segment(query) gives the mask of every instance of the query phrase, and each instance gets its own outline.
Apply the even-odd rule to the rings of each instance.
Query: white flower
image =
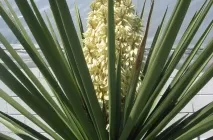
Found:
[[[85,47],[83,49],[84,54],[86,59],[93,83],[94,83],[95,89],[100,102],[103,97],[106,103],[110,99],[107,92],[108,88],[107,75],[108,75],[107,62],[108,61],[107,57],[107,0],[95,0],[90,6],[92,10],[88,15],[88,19],[87,30],[84,34],[85,40],[84,38],[84,43]],[[115,31],[116,41],[115,39],[116,45],[116,59],[118,59],[118,55],[120,51],[122,52],[121,61],[121,82],[122,80],[121,87],[122,95],[125,96],[128,86],[130,83],[131,74],[132,70],[136,57],[139,45],[142,39],[142,24],[140,18],[135,15],[134,5],[133,7],[131,0],[117,0],[114,5],[115,17]]]

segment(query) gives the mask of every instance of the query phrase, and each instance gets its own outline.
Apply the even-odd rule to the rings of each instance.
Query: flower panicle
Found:
[[[108,96],[108,83],[107,78],[108,74],[107,65],[108,58],[107,53],[107,0],[96,0],[90,5],[91,11],[88,15],[87,30],[84,34],[84,46],[83,50],[88,66],[91,76],[99,101],[103,102],[101,99],[108,101],[109,97]],[[123,98],[127,92],[128,86],[130,84],[131,76],[131,72],[133,68],[135,61],[139,45],[143,37],[142,32],[142,21],[135,13],[134,7],[131,0],[117,0],[114,5],[115,15],[114,14],[115,20],[115,28],[116,58],[117,60],[120,52],[122,52],[121,59],[121,91]]]

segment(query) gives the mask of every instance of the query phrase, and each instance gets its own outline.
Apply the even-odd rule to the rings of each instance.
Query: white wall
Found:
[[[211,80],[189,103],[176,117],[173,121],[188,113],[190,113],[190,114],[204,106],[212,101],[213,101],[213,77]],[[30,126],[34,128],[45,135],[47,135],[40,129],[30,121],[22,115],[15,109],[7,103],[1,98],[0,99],[0,110],[21,121]],[[0,81],[0,88],[4,90],[6,92],[13,98],[20,103],[27,107],[11,90]],[[0,125],[0,132],[11,136],[18,140],[19,138],[11,132],[11,131],[1,124]],[[44,86],[48,88],[46,83],[45,83],[44,79],[38,70],[39,69],[33,68],[31,69],[34,73],[41,81]],[[213,130],[210,131],[206,133],[201,136],[201,140],[207,138],[211,136],[213,136]],[[171,81],[174,75],[173,73],[169,80],[170,81]],[[36,115],[31,109],[31,113],[35,115],[36,117]]]

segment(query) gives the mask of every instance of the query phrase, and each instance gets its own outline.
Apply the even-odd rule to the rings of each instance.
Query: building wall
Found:
[[[199,109],[204,106],[213,101],[213,77],[209,82],[189,103],[185,108],[183,108],[181,112],[177,115],[175,119],[170,122],[172,122],[185,115],[189,113],[190,114],[191,114]],[[19,120],[32,127],[41,133],[48,136],[46,133],[45,133],[29,120],[18,112],[17,110],[7,103],[0,97],[0,111],[2,111]],[[18,97],[6,86],[0,80],[0,88],[4,90],[7,93],[13,98],[20,103],[25,107],[29,109],[32,114],[38,117],[28,106],[21,101],[19,97]],[[11,132],[11,131],[1,124],[0,125],[0,132],[11,136],[18,140],[19,138]],[[43,85],[47,88],[48,88],[48,86],[37,68],[32,68],[33,73],[37,76]],[[213,130],[210,130],[210,131],[200,136],[200,139],[203,140],[208,137],[213,136]],[[165,85],[169,85],[169,83],[172,79],[174,77],[175,73],[173,73],[170,78],[168,83]]]

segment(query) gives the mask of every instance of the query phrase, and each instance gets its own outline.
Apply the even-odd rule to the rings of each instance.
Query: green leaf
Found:
[[[57,29],[55,29],[53,24],[50,20],[50,18],[47,13],[48,12],[44,11],[45,15],[48,25],[49,29],[50,29],[51,35],[52,35],[54,40],[58,47],[59,46],[60,48],[59,39],[57,37],[56,31],[58,33]],[[59,50],[62,54],[62,48],[61,48]]]
[[[89,137],[92,134],[94,134],[93,129],[89,129],[89,126],[92,127],[88,117],[86,116],[85,115],[84,110],[81,104],[81,100],[80,96],[79,91],[75,82],[72,77],[68,67],[59,53],[54,42],[50,41],[48,37],[42,29],[39,23],[34,15],[32,10],[27,2],[28,1],[16,1],[16,2],[26,21],[30,29],[41,49],[46,58],[54,73],[63,89],[71,104],[74,111],[74,113],[79,120],[80,124],[83,125],[86,133]],[[78,106],[78,108],[77,108],[73,106]],[[58,56],[57,58],[54,56]]]
[[[152,42],[149,53],[146,60],[143,71],[142,79],[143,79],[145,74],[146,74],[148,67],[152,61],[151,60],[151,56],[153,56],[154,58],[153,52],[154,54],[157,48],[154,46],[158,46],[156,44],[158,39],[159,41],[160,39],[160,34],[162,31],[162,29],[165,19],[168,9],[168,6],[167,8],[162,19],[161,23],[158,27]]]
[[[109,101],[109,126],[110,126],[109,130],[110,140],[117,139],[119,132],[119,126],[118,121],[119,123],[119,117],[115,114],[118,114],[115,112],[118,112],[119,102],[117,102],[118,98],[118,97],[116,94],[116,77],[115,66],[116,58],[115,53],[116,49],[115,42],[115,34],[114,15],[114,0],[108,0],[108,49],[108,83]]]
[[[173,66],[170,67],[171,69],[167,71],[165,70],[164,69],[162,73],[163,77],[162,76],[161,80],[158,84],[158,85],[155,90],[150,100],[150,102],[149,102],[148,102],[146,106],[149,108],[150,108],[150,103],[151,102],[152,103],[156,97],[160,92],[168,79],[173,71],[177,63],[179,62],[180,58],[181,57],[177,58],[176,62],[173,63]],[[193,25],[190,25],[188,26],[192,28],[191,33],[192,34],[184,34],[186,35],[182,36],[188,39],[190,39],[194,34],[198,28],[200,24],[205,16],[205,13],[200,14],[203,16],[199,17],[198,15],[201,13],[197,14],[197,16],[198,17],[193,18],[191,24]],[[156,110],[157,110],[157,108],[161,103],[167,96],[169,93],[170,95],[170,88],[171,88],[170,86],[159,102],[156,106],[156,108],[153,112]],[[188,40],[184,41],[184,39],[182,43],[186,43],[186,44],[182,44],[186,47],[189,45],[189,41],[187,45],[187,43]],[[208,11],[209,7],[209,6],[204,10]],[[198,22],[196,22],[195,18],[198,18]],[[176,96],[182,92],[180,90],[179,92]],[[184,52],[186,48],[185,48],[181,54],[183,54],[183,52]],[[196,24],[196,26],[192,26],[194,25],[192,24]],[[198,75],[194,75],[195,78]],[[180,55],[179,53],[181,52],[178,52],[178,55]],[[200,72],[198,71],[197,73],[199,74]],[[184,87],[185,86],[181,87],[183,89]],[[179,47],[183,47],[183,48],[185,47],[181,46]],[[189,28],[188,31],[190,31],[189,29],[191,28]],[[145,114],[148,112],[143,113]],[[146,110],[149,111],[149,109]],[[186,33],[187,33],[187,31],[185,32]],[[141,121],[143,120],[142,118]],[[194,81],[193,79],[192,81]],[[172,109],[171,107],[170,109]],[[174,102],[175,104],[175,101]]]
[[[188,90],[190,90],[191,87],[198,78],[200,74],[201,72],[202,74],[202,72],[207,65],[213,57],[213,53],[212,55],[208,56],[207,60],[203,62],[203,65],[199,67],[201,68],[196,72],[191,80],[183,92],[179,98],[180,101],[183,97],[184,99],[184,97]]]
[[[143,83],[139,90],[138,96],[133,107],[129,117],[122,133],[120,139],[126,139],[133,128],[134,125],[136,125],[136,121],[138,120],[139,114],[143,108],[146,104],[149,97],[150,93],[155,85],[156,84],[156,80],[160,77],[160,73],[168,56],[176,37],[184,18],[187,10],[191,1],[189,0],[190,1],[179,0],[167,26],[165,31],[161,42],[159,45],[160,48],[156,56],[149,69],[147,70],[149,71],[145,76]],[[150,80],[151,81],[153,82],[151,84]]]
[[[66,57],[68,60],[68,62],[71,68],[71,70],[74,74],[77,81],[78,87],[81,92],[81,94],[85,93],[85,89],[83,85],[82,80],[80,76],[80,74],[78,70],[77,65],[75,61],[74,54],[73,56],[73,51],[71,49],[71,44],[69,43],[68,36],[66,34],[65,30],[63,26],[62,19],[61,19],[59,10],[57,6],[56,2],[52,1],[50,1],[50,5],[53,13],[53,15],[55,19],[56,24],[59,31],[59,34],[63,44],[66,56]],[[85,97],[84,100],[86,100]],[[86,102],[88,102],[87,100]]]
[[[67,119],[65,115],[64,117],[64,114],[60,109],[53,99],[46,90],[41,84],[35,76],[30,70],[20,57],[18,55],[12,47],[0,33],[0,41],[3,43],[10,53],[18,63],[23,69],[26,73],[31,79],[47,100],[54,108],[54,109],[60,117],[62,117],[64,122],[69,126],[70,125],[67,121],[66,123]],[[57,95],[53,89],[53,94],[54,92],[57,98],[58,96],[59,100],[61,96],[63,101],[63,103],[62,104],[60,99],[59,101],[63,107],[64,109],[64,104],[66,101],[66,96],[64,99],[64,96],[60,94],[60,96]],[[20,74],[20,72],[19,68],[12,68],[11,67],[12,71],[19,71]],[[28,84],[32,82],[27,81],[26,83]],[[4,56],[7,56],[4,52]],[[7,64],[8,61],[4,62]],[[22,77],[19,79],[23,79]],[[10,63],[12,63],[11,60]],[[73,123],[74,122],[70,123],[73,124]],[[8,57],[6,58],[9,59]],[[23,77],[25,77],[24,75]],[[66,112],[66,109],[65,110]],[[73,128],[73,125],[72,126]]]
[[[143,6],[140,17],[140,19],[142,19],[144,15],[145,6],[146,4],[146,0],[145,0]]]
[[[155,127],[155,128],[147,137],[147,139],[152,137],[160,131],[176,114],[188,103],[203,86],[210,80],[213,75],[213,66],[211,66],[193,85],[191,88],[192,89],[188,91],[184,97],[174,108],[170,113],[166,115],[159,125]],[[157,118],[166,107],[167,105],[168,107],[172,100],[173,99],[175,99],[175,94],[177,97],[177,93],[181,93],[181,91],[177,92],[174,91],[178,89],[181,90],[183,90],[185,87],[182,85],[187,83],[185,80],[190,79],[189,76],[193,75],[196,67],[199,69],[199,64],[202,65],[202,59],[208,59],[203,57],[209,56],[208,55],[209,53],[211,54],[213,47],[212,42],[213,44],[213,39],[206,48],[204,52],[200,55],[198,59],[193,65],[191,68],[191,70],[189,70],[177,85],[176,85],[175,89],[171,90],[171,92],[164,101],[159,107],[156,111],[152,116],[150,120],[146,122],[146,126],[142,129],[145,129],[151,125]],[[183,89],[180,89],[179,85],[181,85],[181,86]],[[145,131],[143,130],[140,132]]]
[[[205,31],[204,31],[202,35],[195,45],[195,47],[194,47],[189,55],[186,59],[178,72],[175,77],[172,81],[171,86],[174,86],[175,83],[177,83],[178,79],[182,77],[182,76],[189,66],[191,62],[195,56],[202,45],[207,36],[211,30],[213,26],[213,20],[208,26]]]
[[[0,139],[3,140],[16,140],[14,139],[13,138],[6,135],[2,133],[0,133]]]
[[[162,72],[163,78],[162,76],[161,80],[155,90],[153,94],[154,97],[158,95],[173,71],[180,60],[185,51],[189,44],[189,43],[192,39],[192,38],[195,34],[195,33],[198,29],[198,28],[203,20],[210,7],[210,5],[209,5],[204,9],[203,7],[200,9],[200,13],[202,11],[201,9],[203,9],[205,10],[205,12],[196,14],[195,15],[192,19],[187,29],[182,37],[182,38],[177,47],[175,50],[175,51],[167,63]],[[171,84],[167,90],[166,93],[163,94],[163,96],[159,102],[157,106],[162,102],[169,92],[167,92],[169,89],[170,88],[174,86],[172,85]],[[209,27],[205,30],[209,30],[210,27],[208,26]],[[176,77],[173,79],[177,79]],[[193,76],[196,77],[196,76],[197,75]],[[207,3],[210,4],[212,3]],[[173,85],[173,82],[172,83]]]
[[[81,43],[82,48],[83,46],[83,41],[84,37],[83,33],[84,33],[83,25],[80,13],[78,6],[77,5],[75,1],[75,10],[77,21],[77,22],[79,33],[80,38],[79,39]]]
[[[195,127],[184,133],[184,134],[177,138],[177,140],[188,139],[192,139],[200,135],[201,134],[202,134],[213,128],[213,115],[212,115],[208,117],[199,123],[198,125],[194,126]]]
[[[40,92],[36,89],[31,82],[21,71],[3,50],[0,47],[0,51],[1,57],[0,57],[5,63],[12,71],[19,79],[31,93],[33,98],[37,98],[41,103],[42,101],[44,106],[48,106],[53,110],[55,109],[53,108],[51,108],[50,104],[47,104],[49,103],[45,101],[45,97],[44,99]],[[56,108],[57,106],[58,105],[54,104],[55,106],[56,109],[59,109],[55,111],[60,111],[56,114],[62,116],[64,122],[66,123],[67,119],[61,114],[59,113],[64,113],[58,108]],[[52,102],[52,103],[55,103],[52,98],[51,96],[48,96]],[[81,134],[78,134],[78,138],[79,136]],[[77,130],[76,132],[78,132]]]
[[[38,65],[37,63],[35,64],[41,67],[42,65],[42,69],[47,69],[47,66],[42,58],[42,57],[37,50],[37,49],[32,40],[27,33],[27,32],[21,22],[16,13],[8,1],[9,0],[5,0],[5,2],[8,8],[11,15],[6,12],[6,8],[5,10],[4,7],[0,1],[0,14],[7,24],[17,38],[28,53],[30,55],[34,62],[38,62],[42,63]]]
[[[17,110],[27,118],[30,120],[43,130],[52,137],[58,140],[62,140],[62,138],[57,135],[53,130],[48,127],[38,119],[34,116],[22,106],[6,93],[1,89],[0,90],[0,97],[2,98]]]
[[[174,134],[176,132],[176,128],[177,130],[180,126],[180,124],[184,121],[182,120],[186,120],[184,119],[189,115],[187,114],[185,115],[176,121],[164,130],[162,130],[164,131],[160,133],[156,138],[156,140],[162,140],[169,137],[169,136]]]
[[[3,8],[1,2],[0,5],[0,13],[2,17],[5,21],[14,34],[20,42],[21,44],[27,52],[34,62],[38,67],[41,72],[45,77],[54,89],[59,96],[63,99],[64,103],[68,103],[65,101],[67,100],[65,96],[63,96],[64,94],[62,90],[59,86],[56,80],[52,74],[51,73],[46,64],[42,58],[39,54],[32,41],[27,34],[23,26],[19,20],[15,12],[12,12],[17,22],[16,22],[18,26],[16,26],[16,25],[5,11]],[[13,11],[14,10],[10,7],[12,6],[8,6],[11,11]],[[67,104],[65,104],[69,107],[71,105]]]
[[[61,17],[63,23],[63,27],[67,36],[71,48],[70,48],[73,53],[74,58],[76,63],[76,65],[80,74],[81,79],[86,92],[84,94],[83,92],[83,97],[87,108],[88,108],[90,115],[91,118],[97,134],[99,138],[103,138],[104,140],[107,136],[107,133],[105,129],[105,126],[103,117],[101,113],[101,109],[98,102],[93,85],[85,59],[83,53],[81,45],[76,31],[74,25],[72,18],[70,14],[68,6],[65,0],[59,0],[61,1],[56,0],[57,5],[60,13],[60,17]],[[91,127],[88,127],[88,125],[86,125],[82,128],[87,128],[89,132],[90,130],[91,132]],[[94,135],[89,137],[96,137],[96,134],[91,133],[91,134],[88,133],[88,135],[93,134]]]
[[[122,129],[123,123],[122,113],[121,106],[121,58],[122,52],[120,52],[119,54],[116,70],[116,92],[117,98],[116,96],[117,100],[117,107],[118,105],[116,115],[118,119],[117,121],[117,125],[120,127],[116,129],[120,129],[119,130],[118,132],[120,136],[120,134]]]
[[[46,35],[50,42],[55,42],[53,43],[57,49],[58,53],[59,53],[62,60],[66,66],[67,67],[69,67],[65,57],[62,51],[62,47],[61,49],[60,45],[56,40],[51,34],[50,31],[49,31],[47,26],[43,18],[42,17],[42,16],[39,11],[39,10],[36,5],[34,1],[32,0],[30,0],[32,6],[34,11],[39,23],[40,23],[41,27],[42,27],[43,31]],[[71,75],[72,77],[74,76],[72,75]]]
[[[19,55],[17,53],[12,47],[3,35],[0,32],[0,42],[2,42],[2,43],[11,55],[17,62],[19,65],[24,71],[27,75],[33,82],[44,96],[54,108],[55,109],[62,115],[63,115],[63,114],[59,108],[53,100],[49,93],[48,92],[39,81],[36,77],[27,66],[23,61]],[[13,69],[12,69],[13,71],[15,70]],[[2,51],[1,48],[0,50]]]
[[[154,2],[153,0],[149,13],[148,22],[147,22],[145,34],[139,48],[135,64],[133,69],[131,81],[129,90],[125,100],[124,115],[124,123],[126,123],[127,119],[129,116],[131,110],[134,103],[136,89],[140,74],[142,65],[142,63],[144,56],[146,42],[148,35],[150,23],[154,6]]]
[[[28,140],[36,140],[34,138],[30,136],[26,133],[12,124],[5,120],[1,118],[0,117],[0,122],[13,132],[18,136],[21,138],[25,140],[25,139]]]
[[[63,137],[66,138],[75,138],[72,132],[66,126],[61,120],[52,108],[49,107],[51,106],[45,106],[45,101],[40,100],[38,97],[32,95],[32,93],[27,90],[11,73],[1,64],[0,65],[0,79],[15,93],[34,111],[43,119],[56,131]],[[65,129],[63,131],[63,128],[67,128]],[[51,116],[53,117],[49,117],[49,115]]]
[[[50,42],[54,42],[55,40],[55,44],[54,44],[58,52],[61,57],[62,61],[63,61],[67,68],[68,70],[69,68],[69,66],[65,57],[61,49],[60,45],[52,36],[48,29],[48,28],[43,19],[34,1],[31,0],[31,2],[33,9],[34,10],[38,20],[41,25],[41,26],[43,29],[43,30]],[[69,123],[70,123],[75,126],[75,123],[77,123],[76,125],[81,128],[78,128],[82,130],[82,127],[80,126],[79,121],[78,123],[73,113],[65,107],[64,106],[60,98],[57,98],[62,105],[69,120],[68,119]],[[79,132],[77,128],[75,128],[73,132],[77,135],[77,137],[83,138],[81,137],[81,133],[84,135],[85,135],[84,132],[80,132]],[[73,73],[71,71],[71,77],[73,78],[71,78],[73,81],[75,85],[76,83],[76,81],[75,81]],[[60,97],[58,96],[56,95],[56,97]],[[74,110],[72,109],[71,109],[72,111]],[[61,113],[60,111],[59,114]]]
[[[45,101],[45,97],[44,99],[40,92],[36,89],[31,82],[21,71],[9,57],[0,47],[0,51],[1,57],[0,57],[5,63],[12,71],[17,77],[25,86],[30,92],[31,90],[31,92],[35,98],[38,98],[38,100],[43,101],[45,107],[46,106],[50,106],[51,108],[50,104],[47,104],[49,103]],[[56,113],[64,119],[63,121],[66,123],[67,120],[65,116],[62,116],[64,115],[60,113],[64,113],[59,109],[61,108],[57,108],[57,105],[53,100],[51,96],[48,96],[50,102],[53,103],[53,104],[55,108],[57,112],[58,110],[58,113]],[[51,109],[54,110],[54,108]],[[79,137],[79,134],[78,135]]]
[[[0,112],[0,117],[5,120],[11,123],[12,125],[17,127],[23,131],[34,137],[38,139],[44,140],[48,140],[48,138],[47,138],[38,132],[28,126],[21,122],[13,118],[6,114],[1,111]]]
[[[43,101],[45,107],[46,106],[50,106],[41,95],[38,90],[34,87],[24,74],[22,74],[21,70],[14,64],[12,60],[10,60],[10,59],[2,49],[0,47],[0,51],[1,57],[2,59],[5,63],[20,80],[31,92],[34,96],[35,99],[35,97],[37,98],[41,101]],[[67,121],[66,117],[62,114],[60,113],[64,113],[58,108],[57,107],[57,106],[53,100],[51,96],[47,96],[50,98],[50,102],[55,104],[52,104],[56,106],[54,106],[56,110],[58,115],[62,116],[64,122],[69,126],[68,122],[65,121]],[[78,138],[79,136],[80,135],[82,134],[77,134]],[[78,132],[79,131],[74,131],[74,133]],[[73,124],[73,122],[70,123]],[[70,129],[73,130],[73,128]],[[53,107],[52,109],[54,109]]]
[[[176,139],[176,138],[192,128],[193,127],[199,123],[207,117],[212,114],[213,108],[213,102],[210,103],[204,107],[197,111],[187,118],[176,127],[178,128],[175,128],[174,132],[170,137],[170,139]]]
[[[172,56],[167,63],[164,68],[163,72],[167,73],[165,75],[168,73],[169,73],[169,76],[173,70],[180,60],[191,41],[195,35],[200,26],[204,19],[211,7],[211,2],[209,2],[207,6],[204,8],[202,7],[200,10],[201,12],[200,14],[199,11],[195,17],[193,17],[193,18],[187,29],[184,33],[181,39],[172,55]],[[204,9],[202,10],[201,10],[202,8]]]
[[[167,6],[167,9],[164,14],[164,17],[163,17],[160,25],[159,25],[154,38],[152,44],[151,49],[148,55],[148,57],[145,64],[143,71],[143,75],[145,75],[148,69],[148,66],[150,66],[152,62],[152,60],[155,56],[155,52],[156,53],[158,52],[158,48],[156,47],[157,42],[161,41],[160,40],[160,35],[163,29],[163,26],[166,15],[168,8]],[[141,124],[146,120],[143,118],[149,115],[149,111],[151,113],[152,108],[154,108],[154,102],[156,102],[156,98],[157,94],[153,93],[143,110],[140,115],[144,115],[144,117],[142,117],[139,119],[137,123]],[[153,89],[154,91],[154,88]]]

